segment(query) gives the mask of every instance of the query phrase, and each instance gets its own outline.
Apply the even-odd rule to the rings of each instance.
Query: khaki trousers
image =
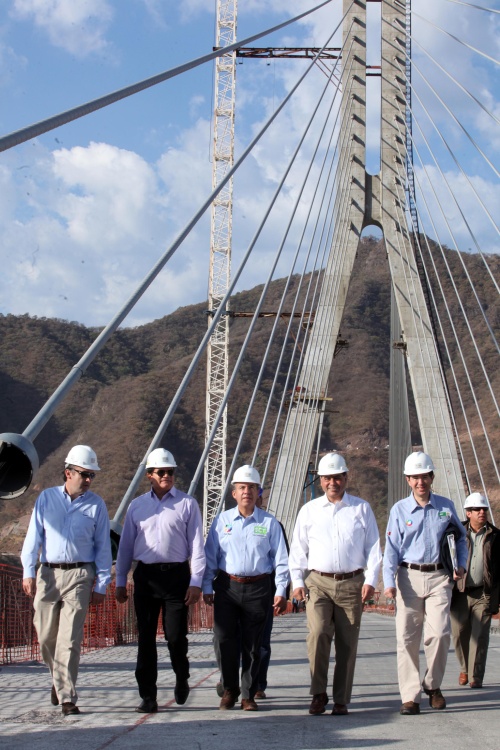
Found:
[[[69,570],[53,569],[40,565],[37,575],[37,585],[34,603],[34,623],[37,633],[43,660],[50,669],[54,686],[60,703],[77,701],[76,685],[85,618],[90,600],[95,576],[94,564],[90,563],[82,567]]]
[[[361,618],[363,608],[361,594],[364,578],[363,572],[350,580],[338,581],[311,571],[305,582],[309,592],[309,599],[306,606],[308,627],[307,645],[311,677],[310,694],[327,692],[329,662],[332,638],[335,646],[335,664],[333,680],[333,702],[345,705],[350,702],[352,690]]]
[[[424,572],[399,567],[397,579],[396,622],[398,679],[402,702],[413,701],[420,704],[421,688],[432,690],[440,688],[444,674],[451,637],[450,619],[449,615],[452,585],[447,576],[442,571]],[[423,679],[420,677],[419,656],[422,632],[424,636],[424,650],[427,666]]]
[[[484,594],[483,586],[470,588],[465,592],[453,591],[450,611],[452,632],[456,655],[462,672],[468,674],[470,680],[482,682],[484,677],[489,640],[491,622],[490,605],[490,597]]]

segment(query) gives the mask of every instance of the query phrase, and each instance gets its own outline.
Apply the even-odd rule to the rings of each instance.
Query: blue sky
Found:
[[[211,191],[211,124],[213,104],[213,63],[199,68],[0,154],[0,213],[2,274],[0,278],[0,312],[64,318],[90,325],[105,325]],[[211,51],[214,41],[215,2],[209,0],[14,0],[3,0],[0,9],[0,136]],[[317,71],[235,181],[235,262],[255,230],[287,157],[298,138],[311,103],[325,77]],[[206,299],[209,249],[208,216],[174,257],[124,324],[137,325],[161,316],[181,306]],[[304,62],[247,60],[237,68],[236,152],[240,152],[303,70]],[[497,68],[416,19],[414,30],[492,111],[500,112]],[[446,1],[414,0],[413,9],[498,58],[500,50],[497,19]],[[238,39],[268,28],[316,4],[299,0],[239,0]],[[498,214],[499,184],[427,92],[426,103],[460,154],[486,203]],[[312,17],[262,40],[263,46],[322,45],[340,18],[340,4],[336,2]],[[485,115],[476,112],[458,92],[449,99],[498,166],[500,135]],[[240,285],[247,288],[263,281],[270,250],[280,233],[276,218]],[[479,218],[477,230],[485,251],[498,251],[497,239]],[[379,109],[373,105],[368,115],[368,144],[375,144]],[[369,61],[377,64],[376,26],[370,26]],[[460,177],[451,161],[443,161],[446,174],[460,188]],[[442,180],[426,156],[429,166],[422,179]],[[472,217],[476,210],[464,187],[462,201]],[[461,246],[466,249],[473,243],[459,230]],[[433,72],[443,92],[453,88]],[[422,59],[423,68],[430,69],[430,61]]]

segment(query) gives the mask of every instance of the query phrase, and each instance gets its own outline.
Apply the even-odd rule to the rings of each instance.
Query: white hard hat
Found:
[[[171,452],[163,448],[156,448],[148,456],[146,465],[146,469],[157,468],[176,468],[177,465]]]
[[[343,456],[337,453],[329,453],[322,457],[319,463],[317,472],[319,476],[327,476],[349,472]]]
[[[482,508],[489,509],[488,501],[485,496],[478,492],[474,492],[467,497],[464,505],[464,509],[477,508]]]
[[[83,445],[78,445],[71,448],[65,460],[65,464],[70,464],[82,467],[84,469],[98,471],[101,469],[98,465],[96,453],[89,446]]]
[[[431,458],[423,452],[419,451],[411,454],[406,458],[403,472],[405,476],[418,475],[434,472],[434,466]]]
[[[236,470],[233,476],[232,481],[233,484],[238,482],[245,483],[250,483],[257,484],[260,488],[261,482],[259,472],[255,468],[250,465],[244,465]]]

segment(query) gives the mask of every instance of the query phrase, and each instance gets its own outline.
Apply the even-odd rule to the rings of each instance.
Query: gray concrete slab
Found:
[[[309,679],[305,641],[306,633],[305,614],[291,615],[277,619],[273,634],[273,655],[269,678],[268,698],[259,703],[260,712],[250,714],[237,708],[228,712],[217,711],[219,701],[215,690],[218,674],[214,660],[210,632],[190,635],[191,695],[184,707],[176,706],[173,696],[174,677],[169,667],[167,645],[160,641],[159,714],[141,715],[133,711],[139,702],[134,675],[135,645],[105,649],[85,655],[82,659],[79,681],[79,704],[82,714],[74,717],[62,717],[60,709],[50,705],[50,681],[44,664],[26,663],[2,667],[0,674],[0,746],[9,750],[53,750],[67,745],[68,750],[133,750],[164,747],[170,750],[246,750],[284,748],[288,750],[329,750],[335,748],[391,748],[409,750],[452,750],[473,745],[484,750],[497,750],[500,746],[500,637],[492,636],[484,689],[475,691],[457,685],[458,669],[454,654],[450,654],[443,690],[448,702],[447,710],[437,712],[429,709],[427,698],[422,701],[422,714],[417,717],[401,717],[398,712],[400,701],[397,687],[394,619],[366,612],[363,618],[353,698],[348,717],[333,717],[329,712],[319,717],[308,716]]]

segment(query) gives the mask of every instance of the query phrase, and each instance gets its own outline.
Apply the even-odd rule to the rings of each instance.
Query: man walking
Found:
[[[456,654],[460,666],[459,685],[466,685],[470,681],[470,688],[482,688],[486,663],[491,622],[491,616],[498,613],[499,607],[500,579],[500,531],[487,520],[489,506],[486,498],[477,491],[467,497],[464,507],[467,518],[464,522],[468,551],[465,576],[457,582],[452,594],[450,614],[453,640]]]
[[[378,578],[381,561],[379,533],[373,512],[367,502],[346,492],[348,468],[343,457],[336,453],[329,453],[319,461],[318,472],[324,495],[307,503],[298,514],[290,551],[290,568],[294,598],[300,601],[306,599],[306,586],[310,595],[306,605],[308,628],[307,643],[311,677],[310,693],[313,697],[309,709],[311,715],[323,714],[328,701],[327,689],[329,661],[332,639],[335,645],[335,665],[333,683],[333,715],[346,715],[351,697],[363,603],[372,597]],[[310,572],[304,581],[305,570]]]
[[[157,712],[157,655],[156,636],[159,614],[162,613],[163,629],[176,679],[174,695],[177,704],[183,705],[189,696],[188,625],[188,607],[199,600],[205,564],[201,515],[198,504],[194,498],[174,487],[174,475],[177,465],[171,452],[160,447],[149,454],[145,470],[152,489],[131,502],[126,515],[116,563],[116,598],[119,603],[127,601],[126,580],[133,560],[138,561],[134,573],[134,602],[138,627],[138,654],[135,674],[142,700],[136,711],[143,713]]]
[[[109,582],[112,562],[108,513],[103,499],[89,489],[99,467],[95,453],[89,446],[77,445],[70,450],[65,461],[64,484],[43,491],[37,498],[21,553],[23,568],[23,591],[34,600],[34,621],[42,656],[52,675],[51,701],[53,705],[62,705],[63,716],[78,714],[76,686],[85,621],[89,603],[100,604],[104,601],[106,589]],[[41,564],[35,577],[35,568],[39,553]]]
[[[213,522],[206,543],[207,565],[203,581],[204,602],[214,606],[214,632],[220,651],[222,679],[224,691],[219,708],[225,710],[234,708],[240,692],[239,681],[240,653],[242,662],[241,685],[241,709],[249,711],[259,710],[255,698],[257,687],[261,640],[270,608],[277,614],[286,608],[285,594],[288,581],[288,564],[285,540],[279,523],[272,515],[257,507],[261,478],[255,468],[245,465],[235,471],[232,482],[236,507],[220,514]],[[275,570],[275,581],[271,576]]]
[[[453,522],[460,531],[456,545],[458,567],[453,574],[455,581],[463,576],[467,557],[465,532],[451,500],[435,494],[431,491],[435,468],[430,457],[422,452],[414,452],[405,460],[404,473],[411,491],[408,497],[397,502],[391,509],[387,529],[383,571],[386,598],[395,598],[397,592],[396,611],[397,658],[399,687],[402,700],[400,715],[415,715],[420,713],[420,698],[422,688],[429,697],[430,708],[440,710],[446,708],[446,701],[440,689],[445,670],[451,635],[449,618],[452,584],[440,558],[441,542],[449,523]],[[419,654],[422,631],[424,631],[424,646],[427,668],[422,682],[419,669]]]

